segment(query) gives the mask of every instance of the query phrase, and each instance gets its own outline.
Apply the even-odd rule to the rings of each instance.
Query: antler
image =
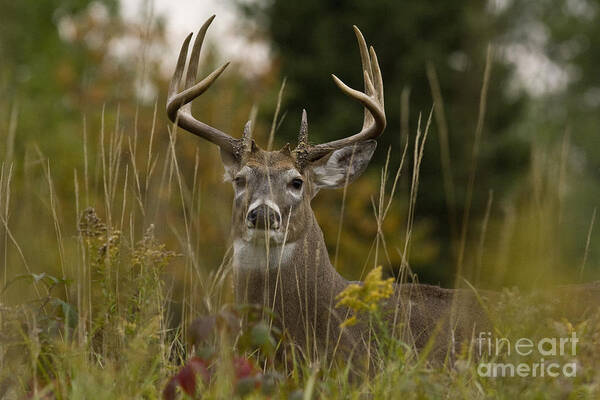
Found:
[[[368,50],[364,37],[357,27],[353,26],[357,38],[360,51],[365,87],[365,93],[349,87],[336,76],[332,74],[332,78],[338,87],[347,95],[361,102],[365,106],[363,127],[360,132],[345,138],[312,146],[308,144],[308,137],[306,115],[304,109],[298,143],[294,152],[301,163],[316,160],[334,150],[367,140],[375,139],[382,133],[386,126],[386,120],[384,106],[383,82],[376,54],[372,46]]]
[[[198,70],[200,52],[206,32],[216,15],[212,15],[203,25],[198,32],[193,46],[183,90],[178,92],[186,61],[189,44],[193,33],[190,33],[184,41],[180,52],[175,71],[171,80],[169,88],[166,108],[169,119],[182,128],[219,146],[222,150],[230,153],[239,158],[249,135],[250,129],[245,129],[243,139],[236,139],[221,131],[194,118],[191,113],[191,102],[206,91],[229,65],[229,61],[215,70],[201,81],[194,84]]]

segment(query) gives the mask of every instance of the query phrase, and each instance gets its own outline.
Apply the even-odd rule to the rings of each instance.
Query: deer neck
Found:
[[[290,320],[300,320],[299,316],[305,316],[316,324],[320,323],[315,320],[323,316],[329,316],[335,297],[348,283],[334,268],[330,262],[322,232],[313,213],[310,213],[309,220],[303,232],[295,236],[295,240],[278,245],[244,241],[242,237],[233,237],[233,260],[235,293],[237,302],[263,305],[277,312],[287,325],[295,325]]]

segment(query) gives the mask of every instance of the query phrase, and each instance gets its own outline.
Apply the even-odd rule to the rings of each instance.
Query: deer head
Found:
[[[191,113],[191,101],[207,90],[227,67],[228,63],[218,68],[198,83],[195,83],[201,47],[207,30],[215,16],[211,16],[202,26],[195,39],[182,89],[182,78],[192,33],[183,42],[168,94],[167,113],[170,120],[182,128],[219,146],[221,156],[225,169],[225,180],[232,182],[235,193],[233,220],[233,236],[247,241],[262,240],[278,243],[294,241],[303,233],[312,213],[310,202],[320,189],[341,187],[357,178],[365,169],[376,148],[375,139],[382,133],[386,125],[382,78],[374,48],[368,49],[364,38],[358,28],[354,27],[360,50],[365,88],[364,93],[350,88],[334,75],[332,77],[336,85],[346,94],[365,105],[363,128],[356,134],[331,142],[313,145],[309,144],[307,114],[303,109],[297,147],[293,149],[288,145],[277,151],[263,151],[251,137],[251,121],[246,124],[241,138],[237,139],[194,118]]]

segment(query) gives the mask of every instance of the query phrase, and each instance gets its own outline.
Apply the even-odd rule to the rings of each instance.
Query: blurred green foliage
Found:
[[[118,2],[111,0],[96,2],[88,0],[24,2],[1,1],[0,6],[2,17],[0,28],[0,90],[2,94],[0,116],[6,125],[10,120],[10,115],[13,110],[22,116],[18,119],[18,140],[13,141],[17,152],[22,155],[27,142],[36,141],[50,153],[68,157],[75,152],[73,132],[81,131],[82,113],[109,100],[105,96],[94,104],[90,101],[93,97],[92,93],[98,70],[102,68],[101,47],[106,45],[104,28],[101,24],[106,24],[116,16]],[[84,45],[86,41],[96,40],[98,49]],[[2,146],[8,145],[4,140]]]

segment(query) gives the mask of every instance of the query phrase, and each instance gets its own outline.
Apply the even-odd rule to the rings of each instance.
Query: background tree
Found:
[[[530,138],[533,174],[549,173],[548,183],[520,190],[516,206],[538,197],[551,186],[556,199],[551,218],[554,226],[547,230],[557,232],[551,240],[561,245],[553,246],[546,268],[560,263],[572,266],[564,279],[576,281],[593,275],[600,265],[600,247],[592,245],[600,239],[597,216],[600,196],[600,152],[600,136],[597,131],[600,121],[600,77],[597,66],[600,59],[600,43],[596,39],[600,33],[600,4],[596,1],[545,0],[538,2],[506,2],[501,14],[506,27],[504,34],[498,38],[506,57],[513,60],[519,58],[523,60],[523,69],[535,67],[525,82],[522,78],[520,88],[513,86],[511,90],[528,90],[532,96],[514,130],[517,135]],[[517,251],[505,256],[514,260],[516,255],[522,259],[514,269],[527,269],[527,256],[523,256],[523,249],[516,244]],[[515,235],[514,242],[528,243],[522,236]],[[511,284],[519,280],[518,276],[512,276]]]

